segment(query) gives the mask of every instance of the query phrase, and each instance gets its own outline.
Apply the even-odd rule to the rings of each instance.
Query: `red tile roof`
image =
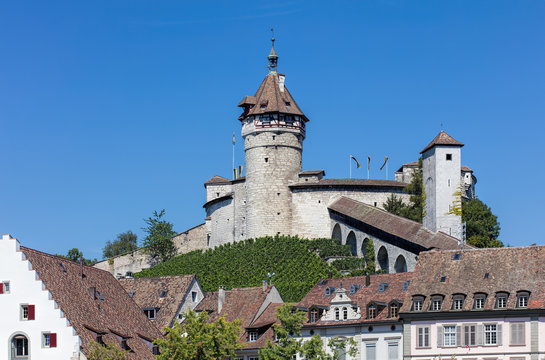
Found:
[[[263,81],[253,97],[247,96],[239,103],[238,107],[245,107],[247,110],[238,118],[242,120],[248,116],[269,113],[280,113],[298,115],[303,117],[307,122],[308,120],[298,106],[286,87],[284,85],[284,91],[280,91],[278,76],[277,74],[268,74]]]
[[[171,327],[176,316],[188,293],[193,282],[196,278],[195,275],[181,275],[177,276],[169,276],[123,279],[118,280],[126,291],[133,294],[132,298],[137,303],[140,308],[157,308],[156,319],[152,320],[160,330],[164,327]],[[166,291],[165,297],[161,298],[162,291]]]
[[[141,337],[150,340],[160,337],[161,333],[147,318],[135,302],[130,298],[121,285],[109,272],[74,262],[52,255],[21,246],[23,252],[32,265],[58,305],[82,341],[82,350],[84,354],[88,354],[90,343],[96,340],[96,335],[92,330],[103,334],[103,340],[107,343],[121,344],[114,333],[128,337],[127,343],[134,352],[129,355],[129,359],[155,359],[151,351]],[[96,288],[96,294],[91,290]]]
[[[464,144],[456,140],[446,133],[446,132],[442,131],[420,152],[422,154],[431,148],[437,145],[450,146],[464,146]]]
[[[459,243],[457,239],[441,232],[434,233],[426,228],[420,223],[392,214],[377,207],[371,206],[355,200],[345,197],[341,197],[329,206],[329,209],[333,211],[360,221],[374,228],[388,233],[405,240],[419,245],[427,249],[435,248],[440,249],[455,249],[459,248]]]
[[[231,182],[232,181],[228,179],[220,176],[219,175],[215,175],[204,183],[205,188],[208,185],[213,185],[230,184]]]
[[[453,294],[466,294],[463,310],[471,311],[473,307],[473,298],[475,293],[487,293],[484,310],[494,310],[496,292],[505,292],[509,293],[507,309],[516,309],[516,296],[518,291],[530,291],[528,309],[545,309],[545,246],[530,246],[528,247],[481,249],[475,249],[463,251],[433,251],[420,253],[408,295],[409,299],[416,294],[425,296],[423,312],[430,312],[431,295],[439,294],[444,296],[442,311],[451,312]],[[402,312],[411,312],[411,301],[407,301],[402,308]],[[459,254],[459,259],[455,260],[455,254]],[[443,276],[445,281],[440,281]]]
[[[379,312],[375,319],[367,319],[367,307],[371,302],[388,304],[395,300],[399,302],[403,302],[407,293],[406,287],[412,279],[412,273],[396,273],[394,274],[377,274],[369,276],[369,286],[366,286],[366,276],[349,277],[345,278],[321,279],[296,306],[302,309],[310,309],[315,306],[329,309],[335,296],[335,292],[331,290],[330,295],[326,295],[326,288],[338,289],[342,288],[346,289],[346,294],[354,304],[360,308],[361,318],[357,320],[341,320],[329,321],[319,320],[313,323],[307,321],[306,325],[318,326],[345,325],[365,323],[388,322],[397,321],[399,316],[389,318],[387,306]],[[380,283],[388,284],[385,291],[379,291]],[[350,294],[350,288],[354,285],[359,287],[354,294]]]

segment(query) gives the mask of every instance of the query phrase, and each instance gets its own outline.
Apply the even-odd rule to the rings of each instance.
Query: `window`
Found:
[[[129,292],[128,295],[129,293],[129,297],[133,298],[134,296],[134,292]]]
[[[351,295],[355,294],[359,289],[360,287],[357,285],[352,284],[350,288],[350,293],[349,291],[350,295]]]
[[[446,282],[446,278],[447,277],[443,276],[440,278],[440,282]]]
[[[452,154],[446,154],[446,159],[447,161],[451,161],[452,159]]]
[[[376,360],[376,343],[366,343],[366,347],[365,345],[366,351],[366,360]]]
[[[442,302],[442,297],[434,297],[432,298],[431,309],[433,311],[437,311],[441,310]]]
[[[445,325],[447,326],[443,326],[443,331],[444,343],[443,341],[444,346],[456,346],[456,326],[454,325]]]
[[[166,297],[168,291],[166,290],[162,290],[160,296],[160,298],[162,298]]]
[[[121,347],[123,350],[130,351],[131,349],[128,344],[127,342],[127,338],[123,337],[121,340]]]
[[[310,315],[309,320],[310,322],[314,322],[317,321],[318,315],[318,311],[314,309],[310,311]]]
[[[391,342],[389,343],[388,344],[388,360],[397,360],[399,357],[399,346],[398,342]]]
[[[495,308],[499,309],[503,309],[507,307],[507,303],[508,295],[507,293],[498,293],[496,299],[496,301]]]
[[[521,322],[516,322],[518,323],[511,323],[510,326],[510,345],[525,345],[525,323]]]
[[[423,307],[424,298],[422,297],[414,297],[413,300],[413,311],[422,311]]]
[[[389,316],[390,318],[394,318],[398,316],[398,309],[399,307],[397,303],[391,303],[390,305],[389,312]]]
[[[53,348],[57,347],[57,334],[55,333],[51,333],[45,332],[43,333],[42,334],[42,347],[47,348]]]
[[[10,292],[10,285],[9,281],[5,281],[0,283],[0,294],[6,294]]]
[[[410,280],[406,280],[403,285],[403,291],[407,291],[410,284]]]
[[[428,327],[418,327],[417,330],[417,347],[420,348],[425,348],[430,347],[430,328]]]
[[[346,320],[348,319],[348,311],[347,307],[343,307],[343,319]]]
[[[370,305],[368,308],[368,319],[373,319],[375,318],[377,314],[376,313],[376,309],[375,305]]]
[[[498,334],[497,329],[498,331],[498,326],[495,324],[487,324],[485,325],[484,326],[484,333],[485,337],[484,341],[485,345],[497,345],[498,343]]]
[[[258,335],[256,331],[250,331],[248,336],[249,342],[255,342],[257,339]]]
[[[144,308],[143,310],[145,315],[149,318],[147,319],[154,320],[156,317],[156,309],[154,308]]]
[[[248,360],[259,360],[259,357],[249,357]]]
[[[20,310],[20,316],[21,320],[35,320],[35,305],[22,304]]]
[[[340,312],[339,308],[335,308],[335,319],[338,320],[340,319]]]
[[[28,348],[28,340],[25,336],[21,335],[17,335],[13,338],[12,343],[12,352],[15,356],[16,357],[25,357],[29,355]]]
[[[468,325],[464,325],[464,345],[469,346],[473,346],[477,345],[476,340],[476,325],[472,324]]]
[[[476,294],[474,300],[474,309],[484,309],[485,305],[486,295],[484,294]]]
[[[520,308],[526,308],[528,305],[529,293],[527,292],[519,292],[517,295],[517,307]]]
[[[378,292],[381,293],[382,293],[387,290],[387,289],[389,285],[388,283],[380,283],[379,286]]]
[[[191,295],[192,299],[192,302],[195,302],[197,298],[197,293],[196,291],[192,291]]]
[[[454,295],[453,299],[452,310],[461,310],[463,309],[464,299],[464,295]]]

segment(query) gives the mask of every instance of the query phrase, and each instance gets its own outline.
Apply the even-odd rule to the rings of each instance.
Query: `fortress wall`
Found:
[[[394,194],[401,198],[407,203],[409,200],[409,195],[403,193],[401,189],[377,189],[367,188],[360,190],[348,188],[342,189],[324,189],[309,188],[305,189],[295,189],[292,193],[292,234],[296,234],[301,237],[314,238],[330,238],[332,234],[332,228],[330,224],[330,216],[327,206],[340,197],[345,196],[364,203],[382,208],[383,204],[390,195]]]
[[[207,215],[211,218],[207,222],[207,231],[210,231],[209,247],[214,247],[229,242],[233,242],[234,238],[234,228],[235,224],[234,209],[234,198],[228,198],[211,205],[207,208]]]
[[[235,222],[234,237],[234,241],[239,241],[247,238],[246,224],[247,212],[246,186],[244,181],[234,183],[233,188],[235,194],[234,197],[234,216]]]
[[[232,192],[232,186],[231,184],[227,184],[219,185],[210,184],[206,186],[206,202],[213,200],[213,199],[221,197],[226,195]]]
[[[180,234],[173,238],[173,241],[179,255],[180,254],[187,253],[196,250],[202,250],[207,248],[207,237],[205,228],[205,224],[201,224],[184,232]]]

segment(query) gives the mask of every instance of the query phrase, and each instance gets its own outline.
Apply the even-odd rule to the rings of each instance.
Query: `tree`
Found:
[[[294,355],[298,354],[303,358],[307,360],[338,360],[344,354],[348,354],[353,357],[357,355],[357,345],[352,338],[347,340],[338,338],[331,339],[328,344],[330,352],[325,351],[323,341],[319,335],[315,335],[305,342],[301,339],[296,339],[291,336],[296,335],[301,336],[301,330],[305,316],[304,312],[298,311],[293,311],[291,304],[285,304],[278,309],[277,316],[281,324],[275,324],[274,329],[277,341],[274,343],[269,340],[266,346],[259,350],[259,358],[265,360],[280,360],[291,359]]]
[[[55,255],[65,259],[76,262],[80,262],[80,258],[83,262],[83,264],[87,265],[91,265],[97,262],[98,261],[96,258],[91,260],[92,259],[86,259],[83,257],[83,253],[77,248],[73,248],[68,251],[67,255],[63,255],[57,254]]]
[[[113,241],[108,241],[103,249],[103,258],[110,258],[126,253],[131,252],[137,249],[137,235],[132,232],[133,231],[128,230],[128,231],[117,235],[117,240]]]
[[[391,194],[383,205],[384,210],[388,212],[396,215],[401,216],[407,206],[400,197],[396,196],[395,194]]]
[[[155,211],[154,212],[153,216],[143,220],[148,225],[142,229],[147,233],[147,235],[143,242],[144,248],[144,252],[150,255],[154,260],[165,261],[176,255],[176,249],[172,240],[176,233],[173,229],[173,225],[162,218],[164,217],[165,211],[164,209],[159,212]]]
[[[90,346],[90,350],[88,358],[90,360],[123,360],[127,359],[127,355],[130,351],[125,351],[116,346],[112,344],[103,345],[93,341]]]
[[[410,219],[421,223],[425,213],[425,200],[426,198],[423,185],[422,164],[422,158],[420,158],[418,162],[418,167],[413,172],[411,182],[403,189],[406,193],[410,194],[409,199],[409,204],[404,203],[401,198],[392,193],[388,199],[383,205],[383,208],[390,213]]]
[[[164,327],[163,330],[167,335],[163,338],[156,339],[153,343],[159,346],[161,350],[161,354],[155,357],[159,360],[208,360],[215,359],[220,360],[236,356],[234,352],[244,346],[237,342],[241,334],[241,321],[237,320],[230,322],[221,317],[213,323],[208,321],[209,317],[208,313],[204,311],[197,314],[190,309],[185,315],[183,328],[177,322],[173,328]]]
[[[462,221],[466,223],[466,235],[467,243],[480,248],[493,247],[503,247],[503,243],[498,239],[501,228],[496,216],[492,213],[490,208],[479,199],[473,198],[475,199],[465,200],[462,203]]]

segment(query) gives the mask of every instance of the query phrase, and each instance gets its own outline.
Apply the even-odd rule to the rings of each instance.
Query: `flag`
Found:
[[[385,156],[385,159],[383,164],[380,169],[381,171],[383,169],[386,164],[388,160],[388,158],[389,157]]]
[[[235,132],[233,132],[233,136],[232,141],[233,145],[235,145]]]
[[[350,158],[354,160],[356,162],[357,166],[357,168],[360,168],[360,164],[356,158],[354,156],[350,155]]]
[[[239,177],[242,177],[243,167],[241,164],[239,167]]]
[[[233,168],[234,174],[234,179],[236,180],[238,177],[238,171],[236,170],[239,170],[235,168],[234,170]]]
[[[371,159],[369,155],[368,157],[368,170],[370,170],[370,163]]]

